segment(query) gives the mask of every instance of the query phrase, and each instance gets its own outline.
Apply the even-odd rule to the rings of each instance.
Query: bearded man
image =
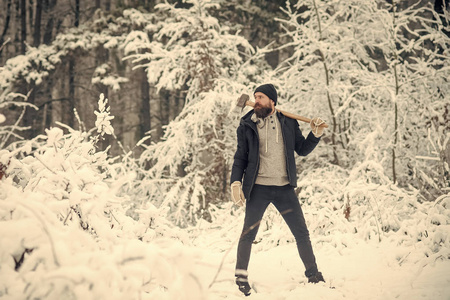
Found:
[[[248,282],[248,267],[252,244],[258,231],[261,220],[268,206],[271,202],[281,214],[289,227],[295,238],[299,255],[306,269],[305,274],[309,283],[317,283],[325,280],[318,270],[307,227],[300,204],[294,190],[297,184],[297,178],[294,151],[301,156],[306,156],[316,147],[325,128],[319,126],[324,122],[318,118],[314,118],[310,124],[312,130],[305,139],[296,120],[287,117],[274,109],[277,103],[277,92],[273,84],[263,84],[254,90],[255,104],[254,109],[241,118],[237,133],[237,147],[232,168],[231,179],[231,191],[232,199],[236,205],[245,206],[245,215],[244,224],[237,251],[236,280],[239,290],[247,296],[251,294],[251,288]]]

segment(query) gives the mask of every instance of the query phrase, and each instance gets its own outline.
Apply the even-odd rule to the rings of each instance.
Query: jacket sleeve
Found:
[[[294,129],[295,133],[295,150],[297,154],[301,156],[305,156],[312,152],[319,142],[320,140],[320,136],[319,138],[315,137],[313,133],[311,131],[308,135],[306,139],[304,137],[300,129],[297,121],[295,121],[295,125]]]
[[[248,144],[245,138],[245,130],[244,125],[240,125],[237,129],[237,149],[234,156],[234,160],[231,173],[230,183],[237,181],[241,182],[248,163]]]

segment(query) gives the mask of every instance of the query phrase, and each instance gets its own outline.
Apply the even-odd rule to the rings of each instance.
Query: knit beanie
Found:
[[[263,84],[256,88],[254,95],[256,92],[260,92],[264,94],[270,98],[272,101],[273,99],[275,106],[277,103],[277,92],[275,88],[272,84]]]

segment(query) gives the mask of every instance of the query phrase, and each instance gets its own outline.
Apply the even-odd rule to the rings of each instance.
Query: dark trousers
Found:
[[[305,274],[308,277],[315,275],[318,271],[308,231],[300,204],[292,186],[288,185],[284,186],[271,186],[255,185],[250,196],[250,201],[247,201],[246,206],[245,217],[243,229],[239,242],[237,251],[236,274],[246,273],[249,262],[252,244],[257,234],[261,220],[269,204],[273,203],[277,210],[280,212],[295,238],[300,257],[306,269]]]

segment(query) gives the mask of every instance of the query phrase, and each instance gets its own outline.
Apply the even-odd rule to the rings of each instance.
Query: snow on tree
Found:
[[[381,162],[385,170],[391,169],[391,177],[394,182],[407,186],[417,171],[413,166],[418,154],[428,153],[427,133],[431,120],[437,115],[445,119],[447,105],[444,100],[449,89],[448,48],[448,36],[442,31],[443,23],[431,17],[431,8],[419,4],[400,9],[396,0],[391,5],[383,1],[357,1],[343,2],[311,0],[297,3],[295,11],[286,11],[287,19],[281,20],[295,50],[293,56],[280,66],[274,76],[279,78],[280,89],[286,94],[288,108],[306,115],[319,115],[327,112],[324,118],[332,124],[323,139],[331,145],[328,155],[332,157],[332,162],[351,167],[366,159]],[[449,147],[443,132],[446,121],[441,119],[438,123],[444,128],[431,130],[439,136],[441,150]],[[439,175],[435,174],[432,181],[445,174],[448,163],[444,155],[443,166]],[[430,41],[439,41],[438,45],[430,48]]]
[[[126,9],[123,19],[99,18],[95,23],[100,34],[70,32],[59,40],[70,49],[88,49],[96,43],[124,50],[139,68],[145,68],[151,83],[162,89],[183,91],[186,105],[176,119],[166,126],[163,141],[149,145],[143,143],[147,136],[136,145],[146,149],[136,161],[131,150],[118,157],[111,157],[108,149],[101,151],[95,146],[103,137],[114,133],[112,114],[104,94],[99,97],[95,128],[77,130],[63,124],[46,130],[44,135],[0,149],[0,295],[12,298],[65,299],[177,299],[238,298],[231,293],[233,260],[224,260],[239,237],[242,211],[234,210],[228,201],[229,171],[236,145],[235,133],[240,115],[231,113],[236,98],[243,92],[251,93],[256,84],[268,81],[275,83],[280,91],[280,105],[291,111],[313,116],[326,111],[332,127],[319,146],[301,166],[297,192],[304,209],[315,248],[328,256],[348,261],[353,253],[387,247],[385,265],[378,269],[383,276],[405,270],[405,265],[419,273],[428,268],[424,275],[437,282],[446,282],[438,276],[446,273],[431,274],[435,266],[447,266],[450,257],[448,167],[449,158],[448,75],[448,15],[426,17],[426,8],[416,7],[400,10],[382,1],[315,1],[297,4],[297,12],[287,11],[288,20],[282,20],[295,51],[293,56],[272,73],[258,64],[264,52],[254,51],[242,37],[232,35],[208,13],[217,6],[209,1],[190,1],[188,9],[179,9],[167,3],[160,5],[156,15]],[[4,94],[0,106],[14,100],[15,105],[27,105],[9,91],[16,76],[34,81],[45,80],[62,53],[43,47],[22,61],[12,59],[0,75]],[[267,249],[295,242],[277,211],[269,209],[259,233],[255,254],[268,255]],[[365,287],[360,277],[355,280],[340,268],[336,277],[339,289],[326,291],[337,298],[354,295]],[[394,146],[397,159],[397,172],[403,168],[411,170],[419,181],[420,191],[400,175],[394,184],[390,171]],[[101,64],[96,69],[95,81],[114,84],[107,72],[109,66]],[[303,294],[309,292],[320,299],[321,286],[299,285]],[[2,127],[1,147],[14,128]],[[268,298],[280,297],[278,283],[272,286]],[[182,226],[198,224],[185,230],[173,227],[166,217]],[[282,296],[297,297],[297,291],[282,290]],[[36,73],[29,65],[37,62],[45,67]],[[422,295],[445,295],[438,292],[421,290]],[[212,268],[218,276],[221,270],[226,278],[210,277]],[[218,271],[215,264],[218,257],[223,258]],[[210,225],[200,218],[216,222]],[[404,39],[406,32],[414,38]],[[290,257],[288,250],[280,256]],[[268,295],[263,287],[261,297]],[[294,276],[303,275],[296,269]],[[399,118],[395,118],[395,103]],[[267,270],[265,264],[257,270]]]
[[[229,113],[236,98],[246,89],[245,84],[249,82],[247,75],[256,71],[250,65],[253,49],[242,36],[228,34],[228,27],[222,27],[208,11],[218,6],[211,1],[186,1],[193,6],[188,9],[181,9],[167,3],[157,5],[160,21],[149,29],[154,31],[152,41],[134,32],[127,39],[133,46],[124,45],[125,49],[132,49],[129,57],[138,67],[146,69],[150,83],[155,85],[158,89],[186,89],[185,106],[177,118],[166,127],[163,141],[147,146],[140,158],[141,166],[149,166],[142,176],[148,181],[135,190],[148,195],[151,202],[163,206],[171,207],[171,216],[180,225],[195,223],[198,218],[211,219],[211,208],[227,199],[230,159],[235,147],[233,133],[236,126],[236,115],[230,117]]]
[[[155,24],[146,28],[153,41],[151,41],[140,33],[132,32],[129,36],[125,45],[126,53],[131,54],[128,58],[133,60],[140,67],[146,68],[150,84],[154,84],[158,90],[163,88],[169,90],[180,89],[187,86],[186,100],[190,101],[199,93],[213,89],[218,78],[222,76],[230,77],[237,72],[236,68],[242,60],[242,55],[249,56],[252,50],[248,42],[241,36],[228,34],[228,27],[223,27],[219,24],[217,19],[211,16],[208,11],[214,9],[218,9],[218,5],[211,1],[185,1],[193,6],[188,9],[178,8],[167,2],[156,6],[159,21]],[[140,49],[147,49],[144,53],[132,54]]]
[[[115,158],[109,158],[107,151],[96,151],[95,144],[100,136],[114,132],[108,120],[112,118],[105,107],[106,100],[102,94],[99,101],[98,124],[98,137],[90,138],[90,133],[72,130],[66,135],[61,128],[46,129],[46,135],[28,141],[23,147],[0,151],[0,163],[7,165],[6,177],[0,179],[0,295],[12,298],[24,297],[54,299],[70,298],[96,299],[100,298],[121,299],[139,299],[143,297],[163,299],[179,299],[180,295],[189,290],[189,299],[204,299],[205,290],[199,283],[191,265],[198,254],[174,240],[183,241],[183,236],[174,231],[158,209],[149,203],[143,205],[135,212],[140,218],[134,221],[126,212],[129,201],[126,197],[116,197],[117,186],[127,180],[116,173]],[[160,236],[172,237],[173,241],[166,240],[162,245],[153,242]]]
[[[124,12],[123,16],[113,19],[100,13],[98,17],[94,22],[84,24],[79,27],[70,29],[56,37],[52,44],[36,47],[28,46],[25,54],[14,57],[6,61],[0,72],[0,110],[13,106],[22,107],[24,111],[20,116],[12,113],[6,116],[0,130],[0,142],[3,146],[15,140],[8,137],[14,136],[17,140],[21,138],[20,132],[28,129],[20,125],[26,109],[39,109],[35,104],[29,102],[29,94],[51,76],[59,66],[63,65],[69,58],[88,53],[100,47],[107,50],[116,49],[123,41],[130,30],[140,28],[143,18],[137,18],[138,12],[134,10]],[[106,87],[111,87],[114,91],[119,90],[122,83],[128,82],[128,79],[118,75],[112,70],[110,65],[105,63],[97,67],[92,75],[91,84],[100,84]],[[73,115],[73,111],[68,113]]]
[[[450,172],[450,103],[449,99],[450,84],[449,80],[450,70],[449,60],[450,56],[450,37],[448,33],[450,29],[449,21],[450,17],[448,9],[443,11],[442,15],[438,15],[434,10],[430,9],[426,11],[430,17],[426,19],[420,19],[421,28],[416,36],[419,45],[424,45],[420,49],[421,55],[413,59],[414,63],[408,65],[414,74],[410,80],[415,88],[408,97],[414,98],[417,105],[417,115],[413,125],[420,128],[420,132],[413,134],[406,148],[409,149],[414,140],[423,140],[425,145],[416,148],[413,154],[414,159],[409,159],[408,163],[414,172],[414,177],[424,200],[434,200],[449,192]]]

